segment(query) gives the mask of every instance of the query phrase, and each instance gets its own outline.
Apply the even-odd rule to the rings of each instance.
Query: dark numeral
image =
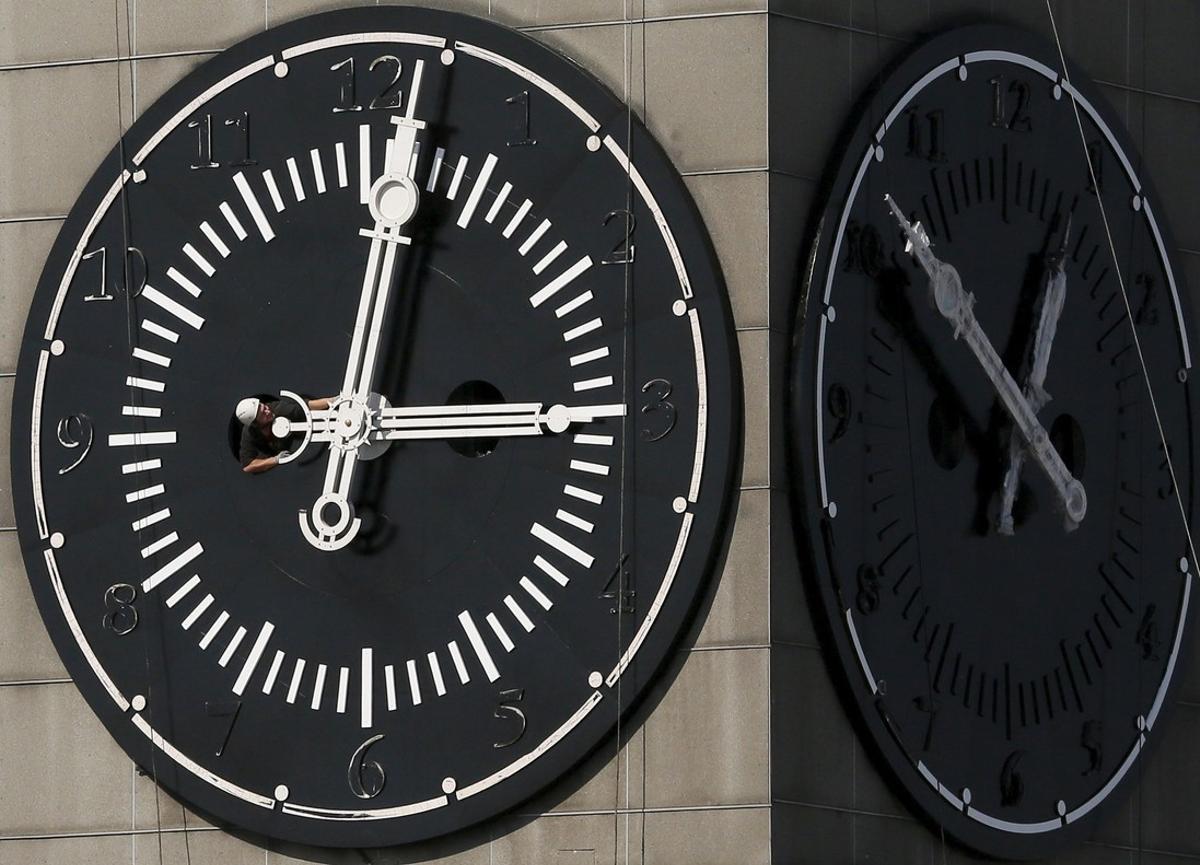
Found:
[[[1160,441],[1157,446],[1162,457],[1157,467],[1160,477],[1160,481],[1156,491],[1158,498],[1164,500],[1172,496],[1176,490],[1172,475],[1170,461],[1173,451],[1169,444],[1164,449],[1164,444]]]
[[[367,107],[371,110],[387,110],[399,108],[401,100],[401,94],[398,83],[402,73],[402,64],[399,58],[393,55],[382,55],[372,60],[368,67],[369,72],[373,71],[378,67],[386,63],[394,64],[395,70],[392,78],[378,95],[373,98]]]
[[[339,84],[339,96],[338,103],[331,109],[335,113],[362,111],[362,106],[357,104],[356,97],[356,83],[354,71],[354,58],[348,58],[331,66],[329,71],[345,70]]]
[[[1103,187],[1104,148],[1101,141],[1097,140],[1087,143],[1087,157],[1090,168],[1086,164],[1087,176],[1087,191],[1093,195],[1102,194]]]
[[[863,274],[873,278],[879,274],[885,262],[882,241],[879,231],[871,224],[863,225],[855,221],[851,220],[847,226],[844,237],[846,252],[842,266],[844,272]]]
[[[997,76],[988,80],[993,88],[993,107],[991,125],[997,128],[1002,128],[1014,131],[1027,132],[1032,131],[1032,123],[1028,113],[1031,88],[1027,81],[1016,79],[1009,82],[1007,88],[1004,87],[1004,76]],[[1009,103],[1009,95],[1016,95],[1015,105],[1010,114]]]
[[[215,751],[215,756],[222,756],[231,734],[242,705],[241,701],[206,701],[205,706],[206,717],[214,719],[228,719],[227,723],[220,723]]]
[[[212,160],[212,143],[211,114],[205,114],[202,120],[195,119],[188,122],[187,128],[197,130],[197,143],[198,153],[196,161],[190,163],[190,168],[194,170],[199,169],[214,169],[219,168],[220,164]]]
[[[633,570],[630,564],[630,553],[621,557],[620,561],[609,576],[599,597],[613,601],[615,605],[610,608],[610,614],[633,614],[636,610],[636,593]]]
[[[927,752],[931,749],[934,730],[934,723],[939,710],[937,703],[930,696],[919,696],[913,699],[913,704],[916,709],[927,717],[925,735],[923,741],[923,750]]]
[[[878,609],[880,600],[879,581],[877,570],[872,565],[864,564],[858,568],[857,576],[858,590],[856,596],[856,606],[862,615],[869,615]]]
[[[129,285],[137,285],[130,294],[134,297],[140,296],[145,287],[147,280],[148,266],[144,253],[137,247],[127,246],[122,271],[123,280],[112,282],[113,291],[127,291]],[[82,297],[85,302],[103,302],[115,300],[115,295],[109,291],[107,260],[107,247],[100,247],[81,256],[80,262],[94,262],[99,271],[98,289]]]
[[[622,216],[620,223],[624,229],[623,237],[612,248],[608,256],[601,260],[601,265],[619,265],[632,263],[635,259],[636,247],[632,239],[637,223],[633,214],[629,210],[620,209],[609,212],[602,221],[603,226],[608,226],[610,222]]]
[[[518,127],[519,131],[517,140],[507,140],[507,146],[511,147],[536,145],[538,141],[531,136],[530,100],[528,91],[521,91],[520,93],[506,99],[506,104],[518,107],[522,112],[522,118]]]
[[[664,379],[652,379],[642,386],[641,391],[646,397],[641,406],[640,434],[643,440],[650,442],[658,441],[671,432],[677,421],[676,407],[666,399],[672,392],[672,383]]]
[[[215,160],[212,129],[212,114],[207,114],[188,122],[187,128],[197,130],[197,159],[189,165],[192,170],[219,169],[223,164]],[[250,121],[248,112],[244,111],[238,117],[224,119],[224,127],[233,127],[241,133],[240,151],[243,157],[239,160],[225,164],[229,167],[254,165],[258,162],[252,159],[250,153]]]
[[[373,59],[368,66],[368,72],[374,72],[378,67],[388,64],[394,65],[394,75],[366,107],[370,110],[392,110],[400,107],[402,96],[399,84],[403,69],[403,65],[400,59],[393,55],[382,55]],[[332,113],[338,113],[362,111],[364,107],[357,102],[357,83],[354,58],[350,57],[331,66],[329,71],[342,73],[339,83],[338,101],[332,109]]]
[[[82,448],[77,458],[68,465],[57,470],[59,475],[65,475],[82,463],[89,453],[94,439],[94,431],[91,419],[85,414],[74,414],[67,417],[60,419],[57,425],[57,438],[60,445],[70,450]]]
[[[244,110],[240,116],[226,119],[223,124],[227,127],[232,126],[237,128],[241,132],[242,142],[242,159],[228,164],[233,167],[253,166],[258,164],[257,160],[251,159],[250,148],[250,121],[248,112]]]
[[[1000,779],[1001,804],[1006,807],[1011,807],[1019,804],[1024,794],[1024,779],[1017,766],[1026,752],[1018,750],[1010,753],[1003,764]]]
[[[1157,661],[1159,657],[1158,650],[1161,643],[1159,629],[1156,617],[1156,604],[1149,604],[1146,608],[1135,637],[1137,644],[1140,648],[1143,660],[1152,661]]]
[[[1145,272],[1139,272],[1134,279],[1134,287],[1142,292],[1142,298],[1134,317],[1135,325],[1156,325],[1160,319],[1155,304],[1157,298],[1156,281],[1154,276]]]
[[[1095,773],[1101,769],[1103,762],[1103,733],[1102,723],[1098,720],[1089,720],[1082,725],[1080,739],[1080,745],[1085,749],[1088,760],[1088,766],[1081,774],[1085,776]]]
[[[526,715],[516,704],[523,700],[523,689],[507,689],[501,691],[499,695],[500,702],[492,717],[501,720],[511,720],[519,722],[520,728],[511,739],[492,743],[494,748],[504,748],[512,746],[522,738],[527,726]]]
[[[132,606],[137,596],[136,588],[129,584],[114,584],[105,591],[104,600],[106,611],[103,620],[104,627],[119,636],[125,636],[136,628],[139,620],[137,610]]]
[[[943,145],[944,111],[940,109],[921,113],[918,105],[912,105],[903,112],[908,116],[908,129],[906,155],[912,157],[932,162],[939,163],[947,161]]]
[[[839,383],[833,383],[827,392],[826,405],[828,410],[835,423],[829,440],[831,444],[837,441],[845,435],[848,429],[852,415],[852,406],[851,397],[847,388]]]
[[[373,745],[384,738],[384,734],[376,734],[365,741],[356,749],[351,759],[347,774],[347,780],[352,794],[361,799],[370,799],[380,795],[386,783],[386,774],[382,766],[376,761],[366,759],[366,751]]]

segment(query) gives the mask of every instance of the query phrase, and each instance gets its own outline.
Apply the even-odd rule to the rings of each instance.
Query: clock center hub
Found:
[[[333,439],[330,443],[332,447],[345,451],[357,450],[359,460],[373,460],[386,451],[390,445],[390,441],[379,439],[375,434],[381,431],[380,412],[389,406],[388,400],[379,394],[373,393],[364,398],[348,397],[335,401],[331,406],[334,422],[332,427]]]

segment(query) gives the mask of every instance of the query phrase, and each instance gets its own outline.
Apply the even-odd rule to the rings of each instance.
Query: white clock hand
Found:
[[[413,118],[425,61],[417,60],[405,117],[391,118],[396,127],[392,150],[383,175],[373,183],[368,198],[368,207],[375,220],[375,229],[361,231],[371,242],[353,335],[339,402],[352,401],[364,417],[379,349],[380,337],[395,267],[397,245],[411,243],[411,238],[401,235],[400,230],[415,214],[420,195],[409,171],[417,142],[417,133],[426,123]],[[343,447],[331,447],[322,495],[315,502],[311,512],[300,510],[299,519],[302,533],[314,546],[324,550],[340,549],[350,543],[359,531],[362,521],[355,517],[348,496],[358,454],[357,445],[343,442]],[[330,521],[324,514],[329,507],[337,511],[337,519]]]
[[[1051,398],[1044,388],[1052,344],[1065,299],[1066,288],[1065,257],[1071,222],[1069,214],[1060,249],[1048,260],[1049,270],[1039,305],[1030,372],[1024,390],[1024,394],[1034,412],[1038,412]],[[1004,534],[1013,535],[1012,511],[1025,452],[1017,436],[1010,437],[1006,472],[1003,480],[1001,509],[997,521],[997,532]]]
[[[935,307],[954,327],[954,338],[962,336],[978,361],[1023,438],[1028,444],[1036,460],[1054,487],[1064,508],[1067,530],[1074,529],[1085,516],[1087,502],[1084,487],[1070,472],[1051,443],[1035,412],[1008,371],[973,314],[974,296],[964,290],[959,274],[953,266],[940,261],[932,254],[928,237],[908,221],[889,194],[884,197],[907,237],[906,252],[912,253],[929,276],[931,293]]]
[[[574,406],[554,405],[543,411],[542,403],[387,407],[375,412],[370,421],[371,429],[365,439],[372,441],[466,438],[486,437],[491,438],[530,436],[564,432],[573,424],[590,422],[598,418],[626,416],[626,405],[620,404]],[[277,421],[283,435],[304,431],[308,436],[298,450],[309,442],[331,442],[342,438],[347,434],[339,430],[335,410],[311,411],[306,422],[293,422],[283,419]]]

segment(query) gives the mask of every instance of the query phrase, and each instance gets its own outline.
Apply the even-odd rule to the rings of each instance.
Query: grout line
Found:
[[[877,38],[886,39],[905,44],[909,44],[917,40],[916,39],[869,29],[848,24],[842,24],[803,16],[783,11],[771,11],[767,14],[775,17],[800,23],[808,24]],[[922,38],[929,32],[926,30],[918,31],[918,38]]]
[[[523,812],[519,811],[512,812],[512,816],[523,818],[531,817],[542,818],[586,816],[631,815],[744,810],[755,810],[770,809],[771,803],[746,803],[745,804],[691,805],[644,807],[636,808],[632,807],[597,810],[580,809],[576,810]]]
[[[1109,81],[1094,77],[1093,82],[1097,84],[1144,96],[1150,96],[1193,105],[1200,105],[1200,98],[1183,96]]]
[[[651,17],[644,17],[576,22],[565,22],[520,26],[512,28],[525,33],[533,33],[551,30],[581,29],[625,25],[638,25],[685,21],[769,15],[766,9],[702,13],[684,13]]]
[[[876,817],[910,823],[916,823],[915,818],[908,816],[826,804],[801,801],[780,797],[776,797],[772,799],[772,805],[778,804],[795,806],[846,814]]]
[[[56,221],[62,221],[66,219],[66,214],[62,215],[29,216],[9,217],[0,217],[0,224],[26,223]]]
[[[769,166],[764,165],[762,166],[756,166],[725,168],[717,169],[704,169],[688,171],[679,171],[680,177],[686,177],[737,174],[759,173],[770,172]]]
[[[687,650],[690,653],[703,652],[726,651],[763,650],[768,650],[772,647],[768,644],[742,644],[722,645],[700,646],[694,646]]]
[[[0,72],[93,65],[107,63],[219,54],[223,48],[209,48],[167,52],[156,52],[144,54],[131,53],[127,55],[107,56],[91,58],[78,58],[0,65]],[[567,22],[513,27],[518,31],[527,33],[638,24],[642,23],[641,19],[614,19],[588,22]],[[746,10],[723,12],[667,15],[645,19],[645,23],[663,23],[668,22],[730,18],[769,14],[764,10]]]
[[[779,639],[771,639],[772,646],[779,646],[798,649],[813,650],[823,653],[822,647],[816,643],[804,643],[793,640]]]
[[[71,684],[73,680],[69,678],[49,678],[45,679],[18,680],[10,681],[0,681],[0,688],[43,685],[64,684]]]
[[[0,842],[95,838],[114,837],[124,837],[167,834],[188,834],[204,832],[218,832],[222,830],[217,827],[207,826],[195,826],[197,827],[155,828],[128,830],[104,830],[73,832],[52,834],[0,835]]]
[[[196,49],[173,52],[162,52],[143,54],[131,54],[124,56],[108,56],[95,58],[42,61],[18,64],[10,64],[0,65],[0,72],[24,71],[40,69],[95,65],[117,62],[127,62],[145,60],[210,55],[220,54],[220,49]]]

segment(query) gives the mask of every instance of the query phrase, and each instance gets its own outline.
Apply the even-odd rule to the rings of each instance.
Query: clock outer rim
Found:
[[[785,457],[792,482],[790,501],[794,541],[802,569],[806,598],[817,596],[820,613],[813,616],[823,646],[835,648],[823,659],[857,734],[887,782],[926,824],[945,831],[959,845],[987,855],[1011,859],[1035,859],[1061,851],[1088,839],[1115,807],[1131,795],[1137,768],[1151,758],[1161,734],[1149,733],[1131,770],[1091,812],[1063,828],[1037,835],[1002,834],[951,810],[950,803],[919,774],[916,763],[904,755],[878,715],[832,589],[824,587],[829,578],[820,548],[821,505],[812,407],[816,402],[812,391],[825,277],[830,267],[830,245],[862,155],[887,112],[926,73],[949,58],[980,50],[1007,50],[1037,59],[1056,70],[1062,68],[1052,44],[1022,27],[1002,22],[952,26],[925,39],[881,70],[853,105],[830,152],[806,225],[806,255],[794,298],[785,393]],[[1156,220],[1175,279],[1189,346],[1196,347],[1196,324],[1184,275],[1171,257],[1177,246],[1143,159],[1138,175],[1143,191],[1155,205]],[[1097,110],[1127,155],[1141,157],[1123,123],[1087,74],[1068,57],[1066,61],[1070,82]],[[1155,729],[1161,729],[1182,680],[1188,642],[1194,638],[1195,598],[1192,592],[1184,609],[1179,657]],[[1191,454],[1200,454],[1200,419],[1193,408]],[[1196,504],[1194,477],[1188,524],[1194,528]]]
[[[694,639],[714,596],[731,537],[742,472],[744,402],[739,348],[726,281],[707,226],[674,162],[635,114],[631,141],[634,166],[661,166],[668,174],[648,185],[673,226],[685,226],[685,233],[673,232],[681,245],[694,246],[684,257],[692,284],[712,278],[704,295],[695,297],[692,305],[705,313],[703,334],[723,336],[727,363],[717,365],[706,344],[704,357],[710,391],[703,485],[723,487],[693,524],[689,542],[707,533],[690,597],[668,597],[672,629],[652,628],[637,658],[653,657],[653,664],[632,664],[621,679],[636,682],[635,695],[609,698],[617,709],[599,732],[582,731],[588,747],[577,746],[569,763],[537,781],[530,792],[479,813],[447,830],[413,833],[398,842],[386,830],[392,820],[355,825],[359,832],[332,840],[322,835],[324,821],[309,821],[319,831],[278,834],[267,827],[228,817],[228,811],[195,804],[187,789],[203,783],[181,773],[154,745],[135,730],[94,675],[66,623],[45,577],[44,546],[33,515],[29,439],[34,381],[48,313],[62,270],[94,209],[135,150],[129,143],[144,141],[192,97],[268,53],[268,46],[287,46],[339,32],[379,31],[386,22],[403,22],[414,30],[447,33],[448,42],[465,30],[478,41],[509,56],[521,52],[521,62],[537,72],[551,67],[554,81],[569,81],[572,97],[610,109],[627,105],[593,74],[561,51],[513,28],[465,13],[408,6],[374,6],[327,11],[289,21],[236,43],[190,71],[142,113],[100,163],[71,206],[47,257],[23,328],[12,402],[10,463],[19,545],[41,618],[62,661],[88,705],[126,755],[144,768],[157,766],[157,781],[167,792],[218,825],[229,825],[248,835],[319,847],[395,846],[460,835],[481,823],[502,818],[523,802],[553,788],[612,739],[613,730],[644,704],[654,704],[679,669],[672,661],[685,642]],[[713,381],[726,389],[729,412],[710,398]],[[238,814],[259,810],[237,802]]]

